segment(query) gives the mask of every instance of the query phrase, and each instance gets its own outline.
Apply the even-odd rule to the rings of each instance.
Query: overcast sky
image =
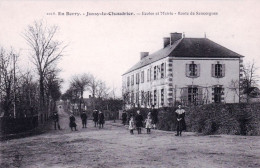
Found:
[[[67,90],[69,81],[72,75],[90,72],[106,82],[108,86],[117,88],[117,94],[120,95],[121,91],[121,75],[140,60],[140,52],[145,51],[152,53],[162,48],[163,42],[163,37],[167,37],[172,32],[185,32],[185,37],[204,37],[204,32],[208,38],[244,56],[244,61],[255,60],[260,67],[260,1],[254,0],[246,0],[194,1],[190,0],[182,1],[127,1],[123,1],[50,1],[39,1],[35,2],[27,1],[0,1],[0,45],[8,48],[12,46],[21,54],[20,58],[21,64],[27,67],[31,66],[28,60],[27,46],[25,41],[21,35],[28,25],[35,20],[44,19],[50,25],[56,24],[61,28],[57,38],[63,41],[69,43],[65,56],[59,63],[58,67],[62,69],[60,76],[65,80],[63,87],[63,91]],[[77,12],[81,13],[92,12],[134,12],[136,15],[132,16],[57,16],[58,12]],[[198,12],[217,12],[218,16],[202,16],[178,15],[178,12]],[[175,15],[162,15],[158,16],[146,15],[137,15],[143,12],[171,12]],[[56,12],[55,16],[46,15],[51,12]]]

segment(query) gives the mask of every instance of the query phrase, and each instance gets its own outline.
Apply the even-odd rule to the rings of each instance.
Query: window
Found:
[[[189,105],[192,104],[196,105],[201,104],[203,103],[202,96],[203,96],[202,93],[202,88],[195,86],[190,86],[186,88],[182,88],[181,100],[183,104]]]
[[[144,83],[144,71],[142,71],[141,74],[141,83]]]
[[[188,102],[191,103],[196,103],[198,99],[198,88],[196,87],[194,88],[188,88]]]
[[[161,78],[164,78],[164,63],[162,63],[161,66]]]
[[[147,72],[147,82],[151,81],[150,80],[150,69],[148,69]]]
[[[136,73],[136,84],[139,84],[139,78],[140,80],[139,76],[139,73]]]
[[[127,79],[127,86],[130,86],[130,76],[128,76]]]
[[[136,103],[139,107],[139,92],[136,92]]]
[[[224,77],[225,75],[225,64],[220,64],[219,62],[216,64],[212,64],[212,76],[218,78]]]
[[[199,64],[195,64],[193,60],[191,64],[186,64],[186,76],[189,77],[199,77],[200,71],[200,65]]]
[[[213,102],[217,103],[221,103],[221,101],[225,98],[221,96],[224,95],[224,88],[221,87],[223,86],[217,86],[212,88],[213,92],[213,97],[212,95]]]
[[[154,90],[154,105],[158,104],[157,103],[157,90]]]
[[[144,91],[141,91],[141,105],[144,105],[145,95],[144,96]]]
[[[131,92],[131,103],[134,104],[134,94],[135,93]]]
[[[154,67],[154,80],[158,79],[157,78],[157,69],[156,71],[157,67],[155,65]]]
[[[147,104],[150,105],[150,98],[151,100],[150,96],[150,92],[148,90],[147,95]]]
[[[131,78],[131,85],[134,85],[134,75],[132,75]]]
[[[161,104],[163,107],[164,103],[164,89],[161,89]]]

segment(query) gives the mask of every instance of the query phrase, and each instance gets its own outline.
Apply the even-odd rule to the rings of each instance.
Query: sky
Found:
[[[92,73],[100,79],[104,80],[110,88],[115,88],[117,96],[121,96],[122,74],[140,60],[140,52],[146,51],[152,53],[163,47],[163,37],[169,37],[171,32],[185,32],[185,37],[193,37],[202,38],[205,36],[211,40],[244,56],[244,62],[255,60],[256,64],[260,68],[260,1],[254,0],[225,0],[213,1],[197,0],[147,1],[128,0],[118,1],[107,0],[89,1],[39,1],[2,1],[0,3],[0,46],[7,48],[13,47],[20,55],[19,60],[22,67],[34,69],[33,65],[28,58],[28,46],[22,35],[27,26],[33,23],[33,21],[43,19],[49,25],[58,25],[60,30],[57,35],[57,39],[68,44],[63,58],[59,61],[58,66],[62,70],[59,76],[65,80],[62,90],[63,92],[68,88],[70,79],[73,75],[85,73]],[[82,14],[88,12],[92,13],[125,12],[130,12],[136,14],[129,16],[107,16],[101,15],[87,16]],[[197,12],[214,12],[218,15],[196,15]],[[80,16],[66,16],[66,12],[75,13],[80,13]],[[162,15],[161,11],[171,13],[170,15]],[[65,13],[65,16],[58,15],[58,12]],[[55,15],[47,15],[47,13],[55,13]],[[142,15],[143,12],[151,15]],[[189,15],[193,11],[195,15]]]

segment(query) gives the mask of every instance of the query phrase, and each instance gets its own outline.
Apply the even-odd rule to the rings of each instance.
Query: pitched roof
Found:
[[[166,47],[161,49],[156,52],[145,57],[132,67],[125,73],[123,75],[128,73],[145,66],[156,61],[169,56],[170,57],[182,57],[213,58],[236,58],[243,57],[243,56],[228,49],[206,38],[183,38],[179,40],[178,40],[171,45],[169,45]]]

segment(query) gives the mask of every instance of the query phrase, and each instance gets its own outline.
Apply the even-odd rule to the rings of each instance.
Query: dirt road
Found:
[[[52,167],[60,167],[64,168],[71,167],[92,167],[96,168],[135,167],[152,167],[156,168],[161,167],[203,167],[207,168],[212,167],[260,167],[260,137],[248,136],[231,136],[227,135],[207,136],[198,136],[194,133],[186,133],[181,137],[176,137],[173,132],[169,132],[156,130],[152,130],[152,134],[147,135],[143,128],[143,134],[139,135],[130,135],[129,131],[117,121],[115,124],[113,121],[107,121],[104,129],[95,128],[92,121],[88,121],[87,128],[81,128],[80,119],[77,117],[78,131],[71,131],[68,126],[68,113],[60,112],[60,119],[62,130],[52,130],[41,135],[19,139],[15,139],[1,142],[0,155],[0,164],[2,168],[13,167],[37,167],[41,168]]]

